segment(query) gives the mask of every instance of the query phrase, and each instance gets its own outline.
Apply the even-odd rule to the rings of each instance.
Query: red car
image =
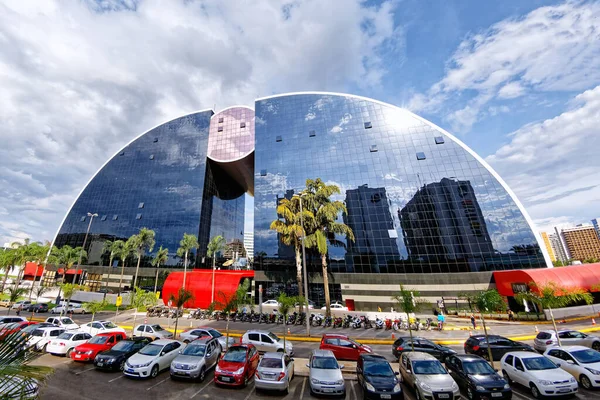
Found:
[[[104,351],[111,349],[114,345],[125,338],[125,334],[121,332],[109,332],[98,334],[91,339],[86,343],[77,346],[71,354],[71,358],[76,361],[86,362],[93,361],[98,353]]]
[[[331,350],[338,360],[344,360],[357,361],[360,355],[364,353],[371,353],[372,349],[368,346],[363,345],[357,342],[352,340],[346,335],[334,334],[324,334],[319,348],[322,350]]]
[[[1,327],[0,332],[0,339],[5,337],[11,334],[22,330],[27,327],[31,325],[37,325],[38,323],[39,322],[26,321],[22,321],[20,322],[10,323],[5,325]]]
[[[215,369],[214,380],[215,384],[221,385],[238,386],[246,386],[254,375],[259,362],[259,354],[255,346],[251,344],[237,344],[229,347],[228,351],[221,357]]]

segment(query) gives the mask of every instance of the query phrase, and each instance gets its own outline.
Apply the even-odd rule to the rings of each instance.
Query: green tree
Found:
[[[529,282],[530,291],[526,292],[522,292],[515,295],[515,299],[520,302],[527,301],[537,304],[541,308],[549,311],[550,315],[557,338],[559,347],[561,343],[553,313],[553,309],[566,307],[575,303],[583,302],[589,304],[593,304],[593,295],[580,288],[571,288],[563,287],[554,282],[548,282],[542,285],[538,285],[534,282]]]
[[[94,322],[95,318],[95,314],[102,310],[106,307],[107,303],[104,301],[90,301],[92,302],[87,302],[83,304],[83,308],[84,308],[86,312],[92,313],[92,317],[91,322]]]
[[[186,286],[186,280],[188,261],[188,256],[190,251],[199,247],[198,239],[195,235],[184,233],[182,240],[180,242],[180,246],[177,251],[177,255],[180,257],[184,257],[184,263],[183,288],[187,287]]]
[[[313,224],[314,233],[308,235],[305,239],[305,245],[317,249],[321,257],[323,279],[324,285],[325,303],[327,316],[331,316],[330,305],[330,298],[328,282],[328,269],[327,264],[328,246],[345,246],[344,242],[338,239],[336,235],[345,235],[346,239],[354,242],[354,235],[352,229],[342,222],[338,222],[339,214],[346,214],[347,210],[345,204],[341,201],[335,200],[331,200],[331,196],[341,193],[339,187],[335,185],[328,185],[319,178],[315,180],[307,179],[306,184],[307,187],[304,196],[307,206],[307,215],[311,215]]]
[[[176,308],[177,312],[176,313],[176,317],[174,335],[175,339],[177,336],[177,332],[179,316],[180,311],[181,311],[186,303],[194,299],[194,297],[192,292],[182,287],[177,291],[177,295],[171,294],[169,298],[172,302],[172,303]]]
[[[158,291],[157,290],[158,274],[158,268],[159,270],[161,264],[164,265],[168,260],[168,254],[169,252],[167,248],[163,249],[162,246],[161,246],[154,257],[151,263],[152,265],[153,266],[157,268],[154,288],[154,292]]]
[[[212,258],[212,283],[211,298],[211,302],[215,301],[214,289],[215,285],[215,276],[216,260],[217,254],[221,252],[225,249],[226,245],[226,241],[221,235],[217,235],[211,239],[207,246],[207,255]]]
[[[62,316],[64,310],[68,310],[72,296],[74,295],[76,291],[80,290],[80,286],[75,284],[67,283],[61,283],[59,286],[63,293],[64,299],[68,300],[67,301],[66,307],[63,307],[60,315]]]
[[[130,295],[130,306],[135,309],[132,330],[132,335],[135,328],[136,320],[136,314],[140,308],[145,309],[156,304],[157,300],[155,294],[151,292],[146,291],[137,287],[134,287]]]
[[[130,237],[127,243],[129,244],[131,249],[134,249],[137,257],[137,261],[136,270],[134,278],[133,286],[136,287],[141,259],[146,251],[151,252],[154,247],[155,243],[155,233],[153,230],[146,228],[141,228],[138,234],[134,235]]]
[[[46,270],[47,264],[50,254],[52,248],[52,244],[47,240],[44,245],[40,245],[38,248],[34,248],[33,252],[35,253],[35,261],[38,265],[42,263],[42,272],[40,277],[39,286],[41,287],[43,284],[44,275]],[[31,300],[34,289],[33,283],[31,289],[29,293],[29,300]],[[35,283],[35,277],[34,280]]]
[[[14,285],[9,287],[6,291],[6,292],[9,296],[9,302],[8,311],[7,315],[9,315],[13,304],[16,302],[27,293],[27,289],[25,288],[21,288],[16,285]]]
[[[488,332],[484,316],[484,312],[502,311],[506,310],[506,303],[497,290],[493,289],[481,291],[471,296],[470,301],[476,308],[479,313],[486,338],[486,343],[488,340]],[[494,364],[491,348],[492,347],[488,346],[488,353],[487,357],[493,368]]]
[[[278,308],[279,312],[283,315],[284,323],[283,325],[284,329],[283,335],[284,341],[284,351],[287,352],[286,345],[286,333],[287,317],[291,310],[295,309],[295,304],[298,303],[303,304],[305,300],[299,296],[287,296],[283,291],[278,298]]]
[[[109,255],[109,263],[108,265],[111,269],[113,265],[113,260],[119,256],[120,247],[123,242],[121,241],[105,241],[104,244],[103,249],[103,253],[108,253]],[[122,243],[117,243],[117,242],[121,242]]]
[[[4,277],[2,282],[2,286],[0,292],[4,292],[7,280],[9,275],[12,271],[14,267],[14,249],[10,248],[5,249],[0,247],[0,271],[4,272]]]
[[[244,280],[238,287],[233,295],[229,297],[223,292],[219,292],[218,296],[220,300],[217,300],[215,304],[219,308],[225,313],[226,317],[226,347],[225,351],[227,351],[229,344],[229,329],[230,313],[237,310],[241,305],[245,304],[246,300],[246,296],[248,291],[250,287],[250,282],[248,279],[244,279]]]
[[[130,246],[129,241],[127,242],[121,240],[117,240],[113,242],[112,248],[113,248],[115,252],[115,256],[121,260],[121,270],[118,293],[120,294],[121,292],[124,273],[124,269],[126,265],[126,261],[129,256],[134,252]]]
[[[412,333],[412,329],[410,321],[410,314],[414,314],[425,302],[419,297],[421,292],[412,290],[413,291],[406,289],[401,283],[399,292],[391,298],[397,305],[400,310],[407,314],[409,334],[411,339],[411,351],[415,352],[414,351],[414,346]]]

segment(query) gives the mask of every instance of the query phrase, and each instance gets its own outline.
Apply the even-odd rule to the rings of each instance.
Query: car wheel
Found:
[[[583,387],[588,390],[592,388],[592,384],[589,378],[585,375],[581,375],[580,378],[580,382]]]
[[[119,365],[119,370],[122,371],[124,370],[125,362],[125,360],[122,360]]]
[[[540,394],[539,390],[535,384],[531,383],[530,385],[530,389],[533,397],[537,399],[541,398],[541,394]]]
[[[151,374],[149,375],[153,378],[154,378],[158,375],[159,369],[158,365],[155,365],[151,370]]]
[[[205,368],[203,367],[200,372],[199,377],[199,381],[202,382],[204,381],[206,373]]]
[[[186,344],[189,344],[191,342],[187,339],[186,338],[183,342]]]
[[[600,342],[594,342],[592,345],[592,349],[598,351],[600,351]]]
[[[71,354],[73,350],[74,349],[68,349],[65,355],[67,358],[71,358]]]
[[[509,376],[505,370],[502,370],[502,375],[504,379],[505,379],[508,384],[511,384],[512,382]]]

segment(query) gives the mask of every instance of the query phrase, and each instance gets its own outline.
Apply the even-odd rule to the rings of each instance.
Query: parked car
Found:
[[[71,332],[64,332],[57,337],[52,340],[47,344],[46,351],[47,352],[53,355],[60,356],[65,356],[71,358],[71,354],[75,347],[85,343],[93,337],[89,333],[81,332]]]
[[[91,335],[95,335],[99,333],[110,332],[121,332],[126,335],[125,330],[122,328],[116,325],[112,322],[107,320],[99,320],[101,321],[96,321],[81,325],[80,331],[90,333]]]
[[[557,332],[562,346],[582,345],[600,352],[600,337],[583,333],[575,330],[562,330]],[[556,332],[552,330],[539,331],[534,340],[534,348],[541,353],[544,353],[548,347],[558,346],[558,342]]]
[[[576,379],[558,366],[549,359],[540,354],[529,352],[512,352],[504,355],[501,360],[502,373],[504,377],[509,383],[514,382],[529,388],[534,398],[540,398],[544,396],[558,396],[571,395],[577,393],[578,387]]]
[[[392,344],[392,352],[395,358],[399,358],[402,353],[408,351],[412,351],[414,346],[414,351],[423,352],[431,355],[443,362],[447,357],[457,353],[448,347],[437,344],[427,339],[419,337],[413,337],[411,342],[411,337],[400,337]]]
[[[512,391],[508,382],[493,369],[487,361],[480,357],[475,355],[456,354],[448,357],[445,362],[446,368],[455,381],[461,388],[465,390],[468,399],[497,399],[510,400],[512,397]]]
[[[364,353],[371,353],[372,351],[371,347],[359,343],[349,338],[348,336],[339,334],[324,334],[321,341],[319,349],[324,350],[331,350],[338,360],[347,360],[354,361],[358,360],[359,356]]]
[[[214,379],[214,383],[218,385],[241,386],[246,386],[255,374],[259,361],[259,353],[255,346],[251,344],[236,344],[228,349],[228,350],[220,359],[215,370]]]
[[[313,301],[309,300],[308,301],[308,309],[314,309],[315,307],[315,303]],[[300,305],[300,303],[295,303],[294,307],[299,307]],[[305,305],[305,303],[301,303],[304,305]]]
[[[569,373],[580,382],[581,386],[587,389],[597,388],[600,387],[600,352],[596,351],[584,346],[566,346],[562,347],[555,347],[547,349],[544,355],[565,371]]]
[[[527,344],[521,342],[517,342],[501,336],[495,335],[488,335],[487,341],[485,335],[476,335],[468,338],[464,345],[464,350],[466,354],[475,354],[487,360],[489,359],[488,348],[488,342],[492,352],[493,361],[500,360],[505,353],[517,351],[528,351],[535,352],[534,348]]]
[[[62,305],[59,305],[55,307],[51,310],[51,314],[60,314],[62,313],[63,315],[68,314],[86,314],[86,313],[85,309],[78,304],[70,304],[67,308],[66,304]]]
[[[97,354],[93,362],[95,368],[105,370],[118,370],[123,371],[126,360],[139,351],[151,342],[151,338],[141,337],[125,340],[121,340],[110,349]]]
[[[38,325],[38,322],[28,321],[21,321],[17,322],[4,324],[0,327],[0,339],[17,332],[21,331],[27,327],[33,325]]]
[[[168,331],[157,324],[142,324],[135,327],[133,333],[133,337],[148,337],[153,340],[164,339],[172,339],[174,334]]]
[[[39,313],[43,313],[48,312],[49,308],[47,303],[39,303],[35,304],[31,304],[27,309],[27,311],[32,312]]]
[[[153,342],[148,344],[138,352],[129,358],[125,363],[123,372],[127,376],[141,378],[155,378],[159,372],[169,368],[173,360],[186,345],[182,342],[176,340],[166,339],[158,339]]]
[[[282,339],[281,339],[271,332],[256,330],[249,330],[241,337],[241,343],[246,343],[254,345],[259,352],[284,351],[284,344]],[[285,352],[292,356],[293,356],[293,346],[290,341],[286,341],[285,346]]]
[[[332,351],[328,350],[313,350],[309,359],[309,363],[305,365],[309,368],[309,373],[310,395],[329,395],[345,397],[346,390],[344,381],[341,370],[345,366],[339,364]]]
[[[209,327],[200,327],[196,328],[192,328],[184,332],[180,333],[180,338],[184,343],[188,343],[200,337],[204,336],[208,336],[217,339],[220,346],[222,353],[228,347],[226,344],[226,337],[217,330]],[[229,347],[235,343],[235,338],[229,337]]]
[[[207,336],[194,341],[186,346],[184,350],[180,352],[172,362],[170,368],[170,375],[172,379],[180,378],[187,379],[197,379],[201,382],[204,381],[207,371],[216,366],[221,354],[221,348],[217,339]]]
[[[1,300],[0,301],[0,306],[3,307],[9,307],[11,303],[9,299],[3,299]]]
[[[87,342],[77,346],[71,354],[71,359],[75,361],[86,362],[94,360],[97,354],[110,349],[120,341],[125,339],[125,334],[118,332],[109,332],[105,333],[101,333],[93,337]]]
[[[267,300],[262,303],[262,306],[271,306],[278,307],[279,305],[278,301],[273,299],[269,300]]]
[[[348,311],[348,307],[344,306],[340,303],[339,302],[335,302],[330,304],[330,309],[333,310]],[[326,308],[324,305],[322,308],[321,306],[321,310],[326,310]]]
[[[52,340],[56,338],[61,334],[65,332],[65,329],[59,327],[53,326],[51,327],[41,327],[33,330],[30,334],[30,336],[27,342],[27,347],[34,350],[39,351],[45,351],[47,344]]]
[[[290,383],[294,376],[294,360],[289,356],[281,352],[266,352],[263,356],[258,365],[255,375],[255,386],[256,390],[269,390],[282,391],[286,394],[289,392]]]
[[[5,317],[0,317],[0,324],[16,323],[19,322],[27,321],[28,320],[24,317],[18,316],[3,316]]]
[[[64,317],[51,317],[47,318],[45,322],[50,323],[54,325],[65,329],[66,330],[75,330],[79,329],[79,325],[74,322],[71,318],[62,316]]]
[[[391,399],[396,400],[405,399],[402,392],[400,380],[397,378],[398,372],[394,372],[391,366],[383,356],[365,353],[360,355],[357,362],[356,371],[358,382],[362,387],[364,399]]]
[[[401,376],[405,384],[415,391],[417,399],[434,399],[460,400],[460,391],[457,384],[440,362],[433,355],[421,352],[405,352],[401,354],[399,366]]]
[[[11,309],[16,310],[18,309],[25,310],[32,304],[31,301],[25,300],[21,301],[18,301],[13,304],[11,308]]]

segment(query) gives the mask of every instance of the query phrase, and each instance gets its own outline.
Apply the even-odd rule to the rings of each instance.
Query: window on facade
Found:
[[[370,148],[370,152],[376,152],[378,151],[377,146],[378,145],[371,145]]]
[[[113,215],[112,220],[114,221],[118,220],[118,215]]]
[[[240,124],[240,128],[245,128],[246,127],[246,123],[245,122],[241,122]]]
[[[416,154],[417,160],[425,160],[426,158],[425,153],[423,152],[417,152]]]
[[[105,221],[107,219],[107,215],[103,215],[101,218],[101,221]]]
[[[158,138],[154,138],[153,142],[156,143],[158,142]]]
[[[223,117],[219,117],[218,122],[219,123],[223,123],[224,122],[224,118]]]
[[[435,143],[438,144],[444,144],[445,142],[443,137],[441,136],[437,136],[439,137],[435,137]]]
[[[266,176],[267,175],[267,171],[266,169],[262,169],[260,172],[261,177],[262,176]]]
[[[277,136],[276,138],[276,142],[281,142],[282,140],[282,136]]]
[[[85,216],[82,216],[80,219],[81,222],[84,222],[86,218]]]
[[[150,160],[154,160],[155,156],[154,155],[150,155]]]
[[[126,153],[123,151],[122,152],[121,151],[119,155],[122,156]]]
[[[219,126],[217,130],[219,131],[217,132],[222,132],[223,130],[223,126]]]
[[[144,208],[144,202],[140,202],[138,205],[138,209],[140,209]]]
[[[372,123],[370,122],[364,122],[364,127],[365,129],[369,129],[372,128]]]
[[[311,130],[309,133],[309,137],[314,137],[316,136],[316,132],[315,130]]]
[[[142,214],[140,213],[139,212],[136,216],[136,220],[138,220],[142,219]]]

